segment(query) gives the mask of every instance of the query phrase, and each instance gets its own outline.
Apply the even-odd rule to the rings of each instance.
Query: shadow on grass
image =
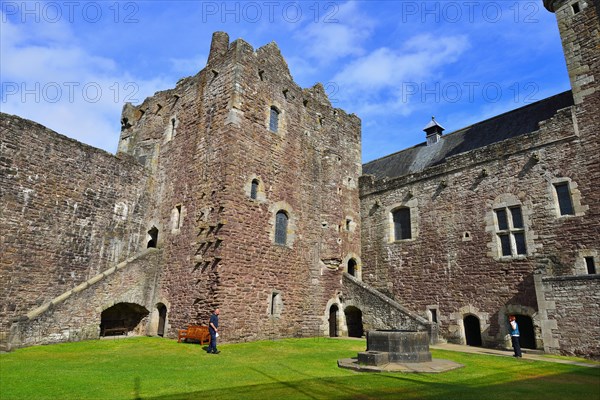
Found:
[[[600,390],[597,372],[584,373],[574,380],[573,374],[558,374],[489,385],[479,384],[475,381],[461,382],[424,381],[417,376],[410,374],[361,373],[356,375],[336,378],[314,378],[286,381],[282,381],[259,370],[252,370],[272,380],[272,383],[266,384],[235,386],[235,382],[231,382],[231,387],[215,390],[198,391],[155,397],[141,397],[146,400],[222,399],[331,399],[335,400],[388,399],[459,400],[485,400],[510,398],[551,400],[556,399],[592,399]]]

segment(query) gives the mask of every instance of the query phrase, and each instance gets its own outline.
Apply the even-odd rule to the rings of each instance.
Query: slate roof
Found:
[[[539,129],[539,122],[549,119],[559,110],[574,105],[571,91],[567,91],[515,110],[502,114],[443,136],[438,143],[428,146],[424,142],[418,145],[370,162],[363,165],[363,174],[374,175],[378,180],[384,177],[392,178],[418,172],[432,166],[444,163],[446,159],[452,156],[535,131]]]

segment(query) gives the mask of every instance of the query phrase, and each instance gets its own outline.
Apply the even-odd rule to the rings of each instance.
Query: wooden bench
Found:
[[[205,342],[210,344],[210,337],[209,328],[206,326],[194,326],[190,325],[187,329],[180,329],[178,332],[178,342],[181,342],[181,340],[192,339],[199,340],[201,346]]]
[[[101,328],[101,336],[105,337],[104,336],[112,334],[126,334],[129,330],[126,325],[125,320],[108,320],[102,322]]]

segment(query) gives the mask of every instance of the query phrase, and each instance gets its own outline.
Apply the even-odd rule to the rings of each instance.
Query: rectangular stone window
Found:
[[[394,233],[394,237],[396,241],[401,240],[410,239],[412,238],[411,227],[411,223],[410,208],[401,208],[394,211],[393,210]]]
[[[560,215],[574,215],[574,210],[570,190],[568,182],[563,182],[554,185],[559,205]]]
[[[281,298],[281,293],[276,291],[272,291],[270,298],[269,307],[269,315],[273,317],[279,318],[281,315],[283,307],[282,296]]]
[[[502,256],[508,257],[527,254],[526,238],[525,234],[523,218],[521,207],[512,207],[508,208],[495,209],[496,219],[497,224],[496,228]]]
[[[587,271],[588,274],[596,274],[596,268],[594,258],[594,257],[589,256],[591,257],[586,257],[584,258],[585,260]]]
[[[575,2],[577,3],[572,4],[572,9],[574,14],[578,14],[581,10],[579,2]]]

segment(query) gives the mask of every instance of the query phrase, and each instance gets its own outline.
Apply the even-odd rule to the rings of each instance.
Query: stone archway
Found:
[[[157,335],[162,337],[164,336],[166,323],[167,309],[165,305],[161,303],[157,303],[157,309],[159,318],[158,322]]]
[[[339,309],[337,305],[333,304],[330,308],[329,313],[329,336],[332,337],[338,337],[338,313]]]
[[[520,346],[523,348],[536,349],[536,343],[535,332],[532,318],[526,315],[521,315],[515,314],[516,320],[519,329],[520,337]]]
[[[345,310],[346,321],[348,329],[348,336],[361,338],[364,334],[362,319],[362,312],[359,308],[352,306],[347,306]]]
[[[122,335],[132,331],[141,323],[144,318],[148,316],[149,311],[144,307],[134,303],[118,303],[108,308],[101,313],[101,322],[100,326],[101,330],[101,336],[109,336]]]
[[[463,321],[465,336],[465,340],[467,345],[472,346],[482,346],[481,329],[480,321],[478,317],[474,315],[466,315]]]

